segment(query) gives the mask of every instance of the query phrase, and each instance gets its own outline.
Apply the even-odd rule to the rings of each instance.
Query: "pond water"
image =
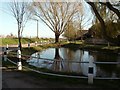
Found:
[[[120,62],[120,56],[117,54],[109,53],[105,53],[94,51],[86,51],[78,49],[76,51],[75,49],[73,50],[69,48],[50,48],[40,52],[39,52],[32,54],[30,60],[27,61],[29,64],[34,66],[42,68],[46,68],[56,72],[68,72],[76,73],[82,76],[88,76],[88,68],[90,64],[89,65],[89,61],[96,62]],[[112,64],[94,63],[93,65],[94,77],[115,77],[120,78],[120,63],[118,64]],[[44,58],[42,59],[37,59],[39,58]]]

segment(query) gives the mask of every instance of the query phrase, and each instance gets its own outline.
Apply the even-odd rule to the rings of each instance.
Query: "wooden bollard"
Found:
[[[94,71],[94,70],[93,57],[91,55],[90,57],[88,69],[88,84],[93,84]]]
[[[21,57],[21,51],[19,49],[17,52],[17,56],[18,60],[19,60],[17,64],[18,68],[18,70],[22,70],[22,66]]]
[[[28,48],[30,48],[30,42],[28,42]]]

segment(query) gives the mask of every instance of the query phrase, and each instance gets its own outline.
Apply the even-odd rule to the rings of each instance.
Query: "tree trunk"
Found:
[[[106,27],[104,21],[98,12],[93,2],[87,2],[92,8],[96,16],[100,22],[102,30],[101,28],[102,31],[102,34],[105,39],[106,37]]]
[[[61,58],[59,52],[59,48],[56,48],[55,51],[55,55],[54,59],[58,59],[59,60]]]
[[[59,48],[56,48],[55,51],[55,57],[54,58],[55,60],[53,64],[53,70],[57,71],[61,70],[62,65],[61,60],[61,58],[59,52]]]
[[[105,2],[107,3],[99,2],[103,5],[106,5],[109,9],[115,13],[116,13],[116,14],[120,20],[120,14],[119,10],[113,7],[110,2]]]
[[[19,46],[18,46],[20,49],[20,51],[22,47],[21,43],[21,39],[20,30],[18,30],[18,36]]]
[[[59,42],[59,38],[60,34],[56,33],[55,34],[55,43],[58,43]]]
[[[19,45],[20,51],[22,47],[21,42],[21,37],[19,37]]]

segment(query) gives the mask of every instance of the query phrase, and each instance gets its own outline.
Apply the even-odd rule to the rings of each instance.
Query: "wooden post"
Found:
[[[28,48],[30,48],[30,42],[28,42]]]
[[[9,46],[8,48],[8,44],[7,43],[6,50],[8,50]]]
[[[93,64],[94,66],[93,61],[93,57],[91,55],[90,57],[88,69],[88,84],[93,84],[93,80],[94,70]]]
[[[22,66],[21,57],[21,51],[19,49],[17,52],[17,56],[18,60],[19,60],[17,64],[18,68],[18,70],[22,70]]]
[[[35,46],[37,46],[37,41],[35,41]]]

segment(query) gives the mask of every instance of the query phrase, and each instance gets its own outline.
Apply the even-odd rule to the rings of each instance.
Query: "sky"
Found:
[[[0,2],[0,35],[10,35],[11,32],[12,34],[17,36],[17,24],[15,19],[10,12],[9,8],[8,7],[8,2]],[[24,37],[36,37],[37,35],[37,22],[33,20],[29,20],[31,21],[28,21],[24,29],[23,34]],[[39,35],[40,39],[41,37],[46,38],[44,37],[50,38],[54,38],[54,34],[43,22],[39,20]],[[90,12],[88,9],[87,12]],[[90,27],[89,25],[87,28]]]
[[[0,35],[7,35],[11,33],[15,35],[17,35],[17,24],[15,19],[9,11],[8,7],[7,9],[8,3],[6,2],[7,3],[3,2],[0,2],[0,15],[1,13],[0,18]],[[23,36],[31,37],[35,37],[37,34],[37,22],[33,20],[29,20],[31,21],[28,21],[25,27],[23,32]],[[54,37],[54,33],[41,21],[39,19],[39,37],[52,37],[52,38]]]

